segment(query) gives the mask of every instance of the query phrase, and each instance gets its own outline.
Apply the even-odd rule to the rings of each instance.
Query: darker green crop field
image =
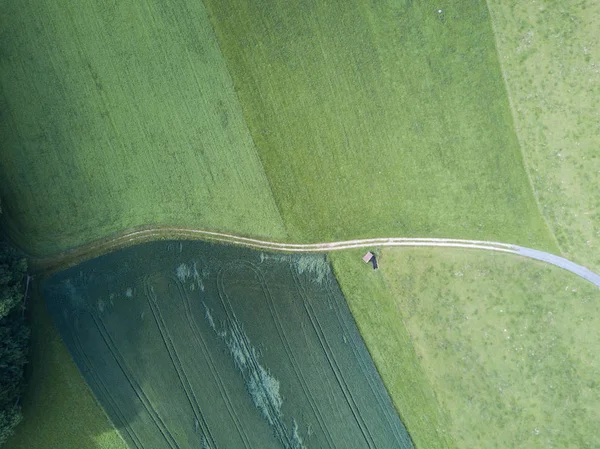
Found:
[[[210,244],[172,241],[145,244],[93,259],[56,275],[44,284],[48,307],[82,374],[131,448],[151,447],[256,448],[409,448],[413,447],[365,347],[326,259],[322,256],[268,254],[245,249]]]

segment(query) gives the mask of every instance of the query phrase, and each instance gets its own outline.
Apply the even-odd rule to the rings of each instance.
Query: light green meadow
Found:
[[[417,386],[408,390],[413,395],[420,390],[432,389],[455,447],[502,448],[594,448],[600,445],[597,427],[600,417],[600,397],[597,374],[600,363],[598,344],[600,337],[600,293],[597,287],[561,269],[513,255],[465,250],[411,249],[386,249],[380,257],[380,267],[401,318],[392,323],[388,320],[378,321],[372,339],[397,332],[393,325],[405,328],[424,376],[409,378],[418,379]],[[368,318],[355,314],[359,323]],[[399,368],[407,373],[411,368]]]
[[[565,256],[600,272],[600,153],[598,149],[600,95],[600,2],[541,1],[527,2],[489,0],[501,63],[506,80],[515,118],[515,128],[519,136],[529,174],[543,214],[550,226]]]

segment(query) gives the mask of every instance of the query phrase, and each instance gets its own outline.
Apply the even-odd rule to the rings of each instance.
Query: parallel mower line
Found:
[[[315,332],[328,363],[332,370],[344,397],[351,411],[355,421],[369,449],[377,449],[376,443],[361,413],[360,408],[356,403],[342,371],[335,357],[335,352],[330,346],[322,326],[308,298],[296,273],[292,272],[292,277],[299,293],[303,307]]]
[[[321,429],[330,448],[335,449],[335,444],[321,412],[309,387],[301,368],[301,363],[298,362],[285,331],[284,324],[275,306],[275,302],[272,294],[264,277],[254,264],[247,262],[243,264],[253,272],[258,280],[263,291],[264,297],[280,340],[296,377],[305,395]]]
[[[181,282],[175,278],[170,279],[176,287],[183,302],[187,322],[197,346],[202,349],[202,353],[206,360],[213,378],[218,387],[222,398],[224,399],[227,410],[234,424],[237,431],[241,438],[246,449],[250,449],[250,443],[248,437],[239,417],[236,412],[235,407],[220,375],[218,374],[218,370],[208,348],[208,346],[197,324],[194,319],[192,312],[190,299]]]

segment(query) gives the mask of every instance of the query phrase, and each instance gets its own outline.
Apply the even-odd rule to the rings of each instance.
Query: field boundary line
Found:
[[[206,0],[201,0],[202,7],[206,15],[207,21],[210,26],[211,35],[214,37],[214,43],[220,56],[226,72],[228,82],[235,97],[235,101],[238,107],[243,124],[250,140],[252,152],[260,168],[260,172],[264,181],[268,187],[268,195],[271,200],[284,235],[288,236],[288,230],[284,221],[282,209],[280,202],[276,198],[272,179],[267,174],[265,162],[259,152],[255,137],[250,128],[249,117],[245,110],[239,91],[239,86],[237,86],[233,77],[229,62],[221,48],[221,43],[214,23],[214,16],[211,10],[208,6]]]
[[[178,227],[149,227],[128,231],[118,236],[100,240],[48,258],[29,257],[33,271],[49,274],[112,251],[147,241],[184,239],[189,240],[198,240],[243,246],[251,248],[290,253],[316,253],[360,248],[391,247],[446,247],[485,250],[512,254],[529,258],[553,265],[571,272],[594,284],[600,288],[600,275],[584,267],[557,255],[509,243],[462,239],[438,238],[386,237],[303,244],[299,243],[287,243],[257,239],[233,234],[197,229]]]
[[[131,387],[167,444],[172,449],[181,449],[179,445],[165,424],[162,418],[152,404],[150,400],[146,395],[142,388],[136,380],[122,355],[118,349],[100,317],[97,317],[95,313],[90,312],[90,315],[100,336],[122,372]]]
[[[90,383],[90,387],[94,392],[94,383],[98,392],[98,400],[102,403],[101,399],[104,398],[108,406],[113,413],[120,424],[116,430],[127,445],[127,437],[135,447],[135,449],[143,449],[143,446],[137,434],[130,424],[123,413],[100,374],[97,373],[93,364],[84,350],[79,337],[69,324],[67,330],[73,344],[73,350],[80,360],[83,368],[82,375],[86,378],[86,382]],[[113,419],[105,408],[105,412],[108,416],[109,420]],[[120,433],[122,428],[126,435]],[[89,380],[85,377],[89,372]]]
[[[362,346],[366,352],[370,355],[368,349],[358,333],[352,332],[344,318],[341,311],[339,302],[336,298],[333,286],[328,281],[325,287],[326,293],[330,298],[338,324],[343,331],[345,337],[354,343],[350,345],[352,351],[360,369],[368,383],[372,395],[376,400],[384,414],[388,425],[392,432],[399,448],[403,446],[401,434],[398,427],[394,425],[392,416],[399,417],[399,414],[392,415],[392,410],[396,409],[388,393],[388,406],[385,405],[386,400],[382,390],[377,388],[374,384],[373,372],[369,373],[368,363],[360,356],[358,347]],[[374,373],[378,374],[377,368],[373,363],[373,367]],[[399,419],[398,419],[402,426],[405,424]],[[340,293],[342,288],[338,286]],[[351,317],[353,312],[350,312]]]
[[[511,90],[505,72],[498,43],[499,37],[494,21],[494,14],[490,5],[490,0],[486,0],[486,4],[489,16],[494,42],[495,51],[507,97],[512,121],[512,125],[517,141],[523,165],[537,208],[548,231],[557,248],[562,255],[564,252],[556,236],[554,227],[549,222],[543,212],[537,191],[534,186],[533,180],[526,159],[521,136],[517,129],[517,123],[516,110],[514,105]]]
[[[301,299],[302,305],[314,330],[326,360],[330,367],[351,413],[369,449],[377,449],[377,445],[372,435],[371,430],[365,421],[361,412],[353,396],[336,359],[334,352],[328,342],[327,337],[309,300],[297,274],[291,266],[289,266],[296,290]]]

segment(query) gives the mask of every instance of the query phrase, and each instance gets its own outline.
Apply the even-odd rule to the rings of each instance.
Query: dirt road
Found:
[[[364,239],[308,244],[299,244],[275,242],[204,230],[172,227],[159,227],[133,230],[114,237],[101,240],[49,258],[40,258],[30,257],[33,270],[47,274],[76,264],[84,260],[112,251],[141,242],[164,239],[185,239],[204,240],[244,246],[257,249],[285,252],[325,252],[356,248],[393,247],[403,246],[416,247],[449,247],[475,249],[503,252],[530,258],[557,266],[573,273],[600,287],[600,276],[587,268],[556,255],[537,250],[510,244],[495,242],[460,239],[428,238],[409,238],[399,237]]]

